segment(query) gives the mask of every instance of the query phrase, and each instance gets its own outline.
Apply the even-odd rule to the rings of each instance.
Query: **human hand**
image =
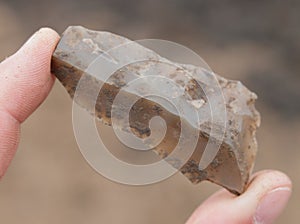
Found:
[[[0,179],[4,174],[12,159],[18,146],[20,131],[20,125],[43,101],[47,96],[54,82],[54,76],[50,74],[50,70],[51,56],[59,39],[59,35],[54,31],[45,27],[32,36],[17,53],[3,61],[0,65]],[[285,206],[291,193],[291,182],[285,174],[277,171],[262,171],[254,175],[254,176],[246,192],[238,197],[231,194],[225,190],[221,190],[210,197],[196,210],[186,224],[194,224],[199,223],[203,224],[226,223],[234,224],[267,223],[272,223],[278,216]]]

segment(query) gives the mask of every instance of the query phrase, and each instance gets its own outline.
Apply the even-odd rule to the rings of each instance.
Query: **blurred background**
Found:
[[[214,71],[230,79],[239,79],[259,96],[257,107],[262,116],[262,125],[258,132],[259,150],[255,170],[268,169],[278,169],[287,173],[295,184],[290,204],[276,223],[298,223],[300,200],[300,165],[299,161],[300,129],[300,31],[299,27],[300,15],[300,1],[292,1],[264,0],[260,1],[176,0],[145,0],[141,1],[123,0],[53,0],[49,1],[37,0],[0,0],[0,61],[15,52],[29,36],[42,26],[49,26],[61,33],[70,25],[82,25],[91,29],[110,31],[133,39],[154,38],[165,39],[185,45],[202,56]],[[139,187],[126,186],[111,182],[92,170],[81,155],[73,135],[71,119],[71,100],[61,85],[57,82],[48,99],[22,126],[22,138],[18,152],[10,168],[0,184],[0,222],[12,224],[19,223],[86,223],[90,224],[99,223],[168,223],[179,224],[184,223],[196,207],[219,187],[209,183],[193,185],[179,173],[165,181],[154,185]]]

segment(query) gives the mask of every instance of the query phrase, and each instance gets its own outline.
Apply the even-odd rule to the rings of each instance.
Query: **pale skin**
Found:
[[[0,65],[0,178],[3,177],[17,149],[20,136],[20,126],[38,107],[45,99],[48,95],[56,78],[50,72],[50,68],[51,56],[59,39],[59,35],[51,29],[47,28],[43,28],[37,32],[21,47],[19,51],[5,60]],[[245,193],[238,197],[234,196],[225,190],[221,190],[212,195],[198,207],[187,221],[187,224],[217,224],[221,223],[238,224],[263,223],[273,223],[286,206],[291,193],[292,185],[291,181],[284,173],[273,170],[265,170],[254,174],[248,187]]]

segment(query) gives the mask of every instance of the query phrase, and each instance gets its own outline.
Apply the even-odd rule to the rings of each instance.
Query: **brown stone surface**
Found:
[[[242,193],[246,188],[253,166],[257,149],[255,134],[256,129],[259,125],[259,115],[253,106],[256,96],[237,81],[229,81],[217,75],[217,79],[223,91],[226,104],[226,111],[227,115],[225,135],[218,153],[210,165],[202,171],[198,167],[200,160],[209,137],[209,132],[215,124],[211,122],[208,115],[200,112],[208,106],[203,91],[197,84],[196,80],[183,75],[186,70],[192,73],[196,73],[202,79],[197,81],[202,83],[205,88],[210,88],[210,81],[214,77],[208,72],[193,65],[181,65],[183,69],[178,69],[176,63],[167,68],[164,64],[151,59],[162,59],[159,55],[137,44],[130,45],[128,51],[140,51],[151,61],[126,66],[112,75],[109,80],[104,81],[91,74],[85,72],[92,61],[113,47],[129,42],[128,39],[106,32],[100,32],[88,30],[82,27],[69,27],[64,33],[52,59],[52,71],[65,87],[72,98],[79,81],[84,73],[84,83],[83,87],[87,87],[75,101],[93,114],[94,109],[91,95],[95,95],[101,86],[95,109],[96,116],[105,124],[111,125],[111,107],[115,98],[126,82],[139,76],[146,66],[148,71],[156,70],[166,77],[175,80],[184,90],[182,97],[186,97],[186,107],[196,107],[205,120],[199,125],[192,123],[188,115],[180,116],[160,103],[148,99],[142,98],[136,102],[129,115],[131,129],[138,137],[143,138],[150,135],[149,122],[152,117],[159,115],[167,122],[167,130],[164,140],[154,149],[163,159],[171,153],[178,141],[182,125],[191,130],[198,129],[199,133],[197,146],[195,151],[187,163],[183,164],[180,170],[191,182],[197,183],[203,180],[208,180],[224,187],[236,194]],[[113,60],[120,62],[125,55],[108,53]],[[127,98],[136,98],[136,93],[121,91]],[[204,106],[198,106],[199,100],[204,100]],[[189,137],[184,140],[189,143]]]

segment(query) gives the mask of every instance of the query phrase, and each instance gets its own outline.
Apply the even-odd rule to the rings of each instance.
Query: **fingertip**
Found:
[[[289,177],[284,173],[280,171],[274,170],[265,170],[254,174],[248,187],[245,193],[235,199],[235,204],[237,204],[241,207],[248,208],[248,212],[244,212],[245,219],[250,216],[253,223],[273,223],[274,220],[278,218],[278,217],[284,209],[290,197],[292,189],[292,183]]]
[[[279,171],[271,170],[265,170],[254,174],[246,191],[240,196],[235,196],[224,189],[217,192],[206,200],[203,204],[199,206],[187,222],[188,224],[205,223],[230,223],[234,224],[237,223],[241,224],[246,223],[271,223],[281,214],[287,203],[291,193],[292,183],[289,177],[285,174]]]
[[[17,73],[20,74],[24,74],[19,81],[35,81],[35,80],[43,82],[45,77],[49,78],[50,71],[51,57],[59,41],[60,37],[57,32],[50,28],[46,27],[40,29],[32,35],[16,53],[5,60],[2,65],[3,69],[9,70],[7,72],[13,74]]]
[[[50,28],[42,28],[30,37],[27,42],[21,47],[19,51],[0,64],[0,80],[3,79],[0,83],[1,92],[0,93],[0,100],[1,104],[0,106],[6,110],[19,121],[22,122],[38,107],[47,96],[53,85],[55,79],[53,75],[51,75],[50,68],[52,55],[60,38],[56,32]],[[6,99],[13,99],[9,101]]]
[[[42,28],[39,30],[34,34],[28,40],[15,55],[18,58],[25,64],[23,60],[27,58],[30,62],[27,61],[26,66],[27,64],[27,69],[33,68],[37,69],[43,69],[49,72],[50,70],[51,57],[53,53],[60,38],[60,37],[57,32],[50,28],[45,27],[47,28]],[[33,63],[35,64],[30,66],[29,62]]]
[[[290,189],[292,189],[292,182],[290,178],[284,173],[280,171],[274,170],[265,170],[255,173],[253,176],[246,191],[243,195],[240,196],[240,198],[245,197],[249,195],[255,195],[259,198],[266,194],[274,189],[282,187],[286,187]]]
[[[273,223],[283,211],[287,204],[292,192],[292,182],[289,177],[285,174],[279,171],[272,171],[262,173],[258,174],[253,180],[248,189],[246,197],[251,197],[251,195],[256,195],[257,199],[257,203],[255,212],[253,216],[253,223]]]
[[[60,38],[59,34],[54,30],[48,27],[45,27],[41,28],[32,35],[26,42],[21,49],[25,48],[31,45],[35,42],[41,42],[44,44],[42,45],[50,46],[48,45],[53,45],[53,43],[57,43]]]

